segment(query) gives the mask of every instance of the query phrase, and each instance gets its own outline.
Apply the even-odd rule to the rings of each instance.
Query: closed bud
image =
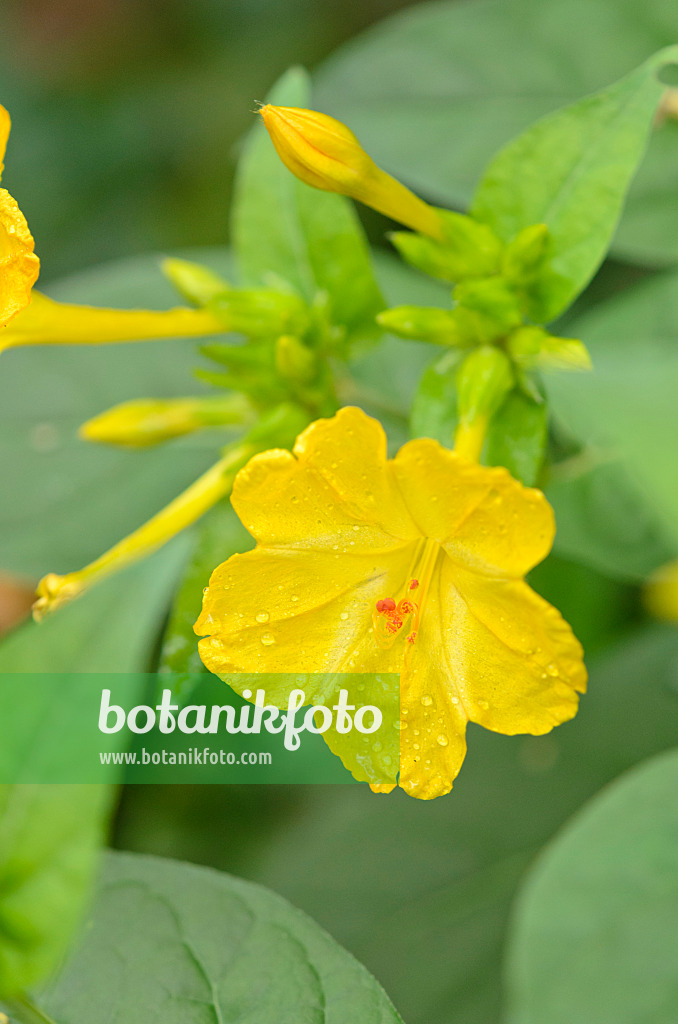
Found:
[[[460,326],[454,311],[433,307],[401,306],[385,310],[377,316],[377,323],[386,330],[401,337],[444,345],[455,346],[468,344],[469,340]]]
[[[515,379],[510,361],[503,351],[496,347],[484,345],[475,349],[464,359],[457,373],[457,403],[459,418],[455,436],[455,450],[465,457],[475,460],[480,458],[490,420],[514,386]]]
[[[396,232],[390,238],[404,260],[429,275],[450,282],[456,282],[475,277],[482,277],[497,274],[502,245],[490,228],[462,214],[439,210],[444,237],[442,241],[407,232]]]
[[[266,128],[283,163],[302,181],[315,188],[348,196],[417,231],[435,238],[442,238],[441,220],[436,210],[424,202],[398,181],[379,168],[363,149],[354,134],[342,123],[327,115],[306,109],[265,105],[260,112]]]
[[[545,369],[575,371],[586,371],[593,368],[588,351],[582,342],[576,339],[563,338],[549,334],[545,329],[537,327],[523,327],[509,335],[507,343],[507,350],[517,365],[524,369]]]
[[[230,286],[227,282],[209,268],[193,262],[169,257],[162,262],[162,271],[175,288],[186,300],[199,307],[204,306],[220,295],[229,290]]]
[[[318,371],[317,361],[314,353],[297,338],[291,335],[282,335],[276,340],[275,354],[276,368],[283,379],[300,383],[308,383],[314,379]]]
[[[163,400],[146,399],[124,403],[112,408],[88,421],[80,427],[79,434],[83,439],[98,443],[137,448],[147,447],[212,426],[247,424],[252,419],[252,407],[242,395],[200,398],[182,398]]]
[[[490,419],[514,385],[514,376],[510,361],[504,352],[497,347],[485,345],[475,349],[464,359],[457,374],[458,408],[460,418],[470,423],[478,417]]]
[[[530,285],[544,268],[549,257],[550,243],[550,236],[546,224],[536,224],[523,229],[507,247],[502,258],[502,272],[507,280],[518,285]]]

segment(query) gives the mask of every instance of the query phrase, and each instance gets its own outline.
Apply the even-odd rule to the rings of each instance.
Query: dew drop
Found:
[[[293,603],[297,603],[299,599],[298,595],[293,594],[290,599]]]
[[[349,617],[348,613],[344,611],[340,613],[340,619],[343,621],[347,621]]]
[[[256,616],[256,621],[259,623],[265,623],[269,621],[270,617],[269,612],[265,611],[260,611]]]
[[[394,722],[394,728],[397,730],[401,731],[406,729],[407,727],[407,723],[401,720]]]
[[[449,699],[451,699],[451,703],[454,705],[458,705],[460,701],[458,697],[457,696],[453,696]]]
[[[483,700],[479,700],[478,705],[481,709],[486,710],[489,708],[489,704],[487,701]]]
[[[268,633],[264,633],[261,638],[261,643],[265,646],[269,646],[275,643],[275,639],[272,634]]]
[[[426,694],[421,697],[421,704],[425,706],[429,706],[433,704],[433,699],[430,695]]]
[[[446,747],[449,742],[447,737],[441,733],[437,738],[437,742],[439,746]]]

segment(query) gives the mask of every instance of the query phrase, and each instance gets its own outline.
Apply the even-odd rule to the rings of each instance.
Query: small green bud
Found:
[[[479,418],[489,421],[514,385],[514,376],[510,361],[502,350],[493,346],[485,345],[477,348],[467,355],[459,369],[456,378],[458,397],[458,408],[460,419],[470,424]]]
[[[222,324],[225,330],[244,334],[252,337],[275,336],[287,333],[304,335],[309,325],[309,315],[303,300],[298,296],[290,292],[261,288],[263,289],[234,289],[214,299],[209,305],[209,309]]]
[[[315,354],[297,338],[292,335],[282,335],[277,339],[275,349],[275,360],[277,371],[283,379],[301,383],[308,383],[314,379],[318,370]]]
[[[205,306],[218,296],[226,292],[230,289],[229,283],[216,274],[209,268],[193,262],[179,259],[169,258],[162,262],[162,271],[175,288],[186,300],[199,307]]]
[[[470,343],[469,338],[460,325],[455,311],[440,309],[435,307],[401,306],[386,310],[377,316],[377,323],[386,330],[401,337],[444,345],[455,346],[462,346]]]
[[[510,282],[519,286],[525,286],[531,284],[534,280],[545,268],[550,252],[550,235],[546,224],[538,224],[529,226],[521,231],[506,248],[502,260],[502,274]]]
[[[576,339],[561,338],[550,334],[541,327],[523,327],[511,334],[507,342],[507,351],[518,366],[524,369],[535,369],[539,368],[572,371],[584,371],[592,369],[592,363],[588,351],[582,342]]]
[[[395,247],[407,262],[431,276],[447,281],[455,282],[474,277],[482,277],[497,274],[502,247],[501,243],[488,226],[480,223],[465,215],[449,211],[439,210],[444,238],[439,240],[411,232],[396,232],[390,236]]]

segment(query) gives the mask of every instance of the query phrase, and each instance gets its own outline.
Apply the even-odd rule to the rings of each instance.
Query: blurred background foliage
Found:
[[[255,105],[291,63],[312,67],[359,30],[407,4],[407,0],[333,0],[324,4],[314,0],[58,0],[5,0],[0,9],[0,95],[14,122],[4,185],[22,198],[22,207],[37,239],[43,263],[43,281],[110,259],[151,250],[223,243],[226,236],[230,189],[239,139],[250,126]]]
[[[558,514],[558,552],[533,574],[534,585],[563,611],[586,646],[592,682],[577,719],[547,737],[504,738],[471,728],[469,758],[451,796],[427,806],[397,793],[379,799],[356,787],[130,787],[123,793],[113,836],[118,847],[206,863],[263,882],[307,911],[374,972],[410,1024],[497,1024],[501,999],[500,963],[512,899],[533,856],[579,806],[624,769],[678,743],[678,628],[651,622],[642,606],[640,584],[647,573],[677,552],[678,476],[675,472],[678,372],[678,277],[665,269],[678,260],[678,122],[659,122],[616,241],[614,253],[562,326],[590,345],[597,373],[548,383],[560,427],[551,447],[562,461],[546,484]],[[317,105],[349,122],[373,155],[432,200],[463,207],[486,158],[530,120],[623,74],[661,46],[678,41],[678,12],[672,0],[474,0],[413,5],[336,51],[338,45],[405,4],[397,0],[230,0],[6,0],[0,11],[0,100],[14,117],[5,179],[31,223],[49,292],[59,299],[164,308],[175,300],[151,253],[225,245],[231,180],[240,140],[272,82],[293,62],[317,67]],[[79,566],[153,512],[210,463],[215,441],[206,434],[143,454],[90,448],[75,438],[76,425],[104,407],[129,398],[191,392],[195,350],[179,341],[99,350],[59,349],[9,352],[0,364],[2,506],[0,510],[0,568],[27,579]],[[182,538],[145,564],[111,580],[37,630],[28,623],[0,645],[0,671],[147,670],[191,538]],[[428,347],[391,340],[356,366],[355,400],[382,417],[396,443],[407,435],[406,410],[419,374],[431,357]],[[381,281],[391,302],[439,302],[445,290],[401,268],[386,254],[379,261]],[[229,267],[227,251],[196,254],[219,269]],[[383,221],[366,218],[373,238],[383,237]]]

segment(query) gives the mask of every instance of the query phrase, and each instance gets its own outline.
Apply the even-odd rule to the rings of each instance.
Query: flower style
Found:
[[[523,576],[549,553],[555,532],[553,512],[540,491],[523,487],[503,468],[485,468],[427,438],[410,441],[389,461],[381,424],[350,406],[329,419],[315,421],[298,437],[292,453],[276,449],[256,455],[237,475],[232,494],[233,507],[258,544],[253,551],[231,557],[214,571],[195,630],[201,636],[200,653],[207,668],[223,678],[231,673],[395,673],[400,675],[399,784],[411,795],[430,800],[449,791],[465,757],[465,726],[470,720],[497,732],[542,734],[574,716],[586,682],[581,646],[560,614],[529,587]],[[395,783],[372,786],[387,792]]]
[[[16,202],[5,189],[0,189],[0,329],[6,325],[10,319],[27,306],[30,301],[31,289],[38,276],[40,263],[34,252],[34,241],[25,219]],[[4,107],[0,106],[0,176],[3,169],[3,162],[11,125],[10,118]]]

